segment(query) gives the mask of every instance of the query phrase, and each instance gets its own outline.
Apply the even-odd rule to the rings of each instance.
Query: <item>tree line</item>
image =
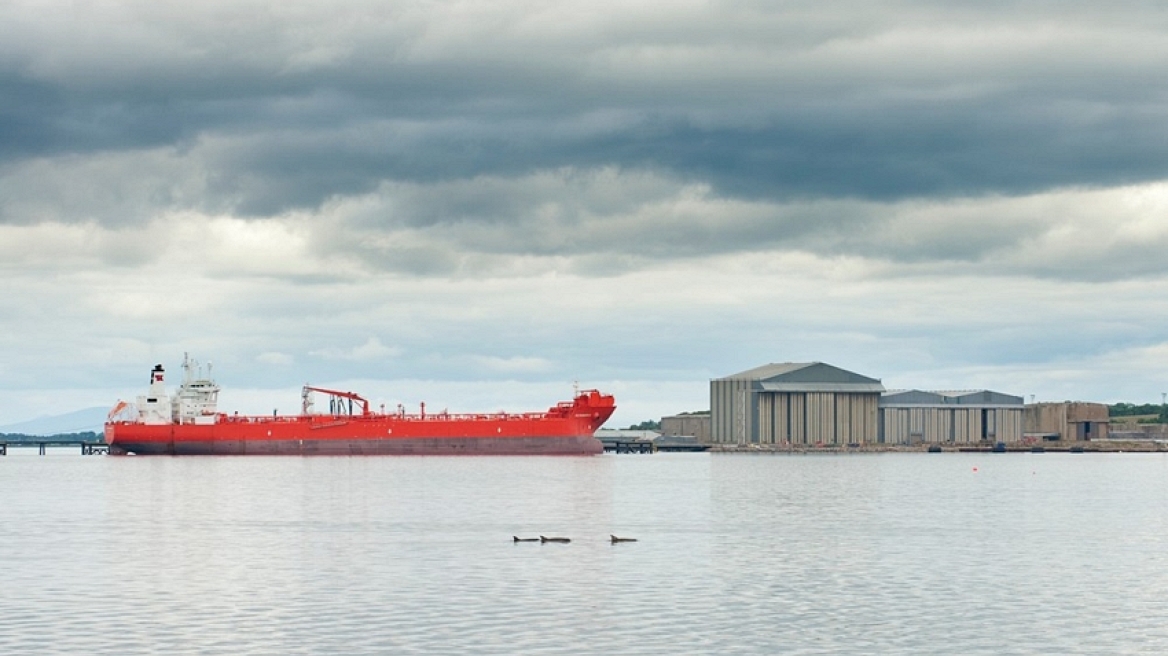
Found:
[[[55,441],[94,442],[99,441],[104,438],[101,434],[91,431],[83,431],[85,432],[63,433],[46,436],[40,435],[31,435],[20,433],[0,433],[0,442],[38,442]]]
[[[1155,416],[1161,422],[1168,422],[1168,407],[1164,404],[1133,404],[1123,402],[1109,405],[1109,415],[1113,417],[1148,416]]]

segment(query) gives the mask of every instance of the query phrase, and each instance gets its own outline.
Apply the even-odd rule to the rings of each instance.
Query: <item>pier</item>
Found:
[[[76,440],[33,440],[23,441],[0,442],[0,456],[7,456],[9,448],[38,448],[40,456],[46,455],[47,447],[60,447],[79,446],[82,455],[108,455],[110,446],[105,442],[100,442]]]
[[[626,440],[615,440],[603,439],[602,442],[604,446],[604,451],[608,453],[626,454],[637,453],[654,453],[656,449],[652,441]]]
[[[701,452],[710,449],[710,445],[700,443],[694,436],[663,435],[655,431],[630,429],[620,430],[607,430],[603,429],[596,432],[596,438],[603,444],[605,453],[630,454],[648,454],[662,452]]]

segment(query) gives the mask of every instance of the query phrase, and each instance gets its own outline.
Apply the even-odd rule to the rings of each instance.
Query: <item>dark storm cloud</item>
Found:
[[[150,3],[117,5],[108,11],[82,4],[56,14],[31,10],[0,15],[15,37],[0,45],[0,111],[0,222],[24,226],[49,222],[131,227],[182,212],[253,219],[308,217],[315,252],[324,257],[355,256],[371,267],[425,276],[507,270],[510,257],[569,258],[577,271],[622,271],[653,261],[775,248],[914,263],[992,264],[1037,275],[1122,277],[1131,271],[1156,273],[1163,265],[1145,255],[1164,243],[1160,235],[1077,254],[1092,239],[1054,240],[1060,218],[1041,208],[1018,211],[993,200],[1153,181],[1168,178],[1164,12],[1151,5],[1128,5],[1129,12],[1101,11],[1082,3],[1002,5],[991,11],[930,3],[856,4],[681,4],[664,13],[649,4],[627,6],[619,18],[585,4],[351,5],[337,11],[313,4],[270,6],[242,2],[176,10]],[[1122,267],[1115,265],[1118,252],[1139,255]],[[1020,268],[1019,249],[1038,246]],[[1084,231],[1108,228],[1079,217]]]
[[[851,115],[830,117],[802,116],[776,117],[762,127],[727,128],[712,130],[681,124],[647,137],[633,133],[610,143],[613,151],[624,151],[626,161],[640,159],[696,179],[710,180],[725,195],[777,199],[796,197],[857,197],[891,200],[907,197],[976,195],[988,192],[1023,194],[1052,187],[1089,184],[1103,186],[1163,177],[1168,171],[1168,161],[1162,155],[1168,143],[1162,121],[1138,117],[1117,117],[1074,133],[1052,116],[1027,116],[1024,108],[1003,97],[999,103],[986,102],[976,107],[931,107],[857,108]]]
[[[490,175],[514,176],[546,168],[608,166],[661,170],[686,180],[711,182],[724,195],[754,198],[829,197],[848,196],[888,200],[916,196],[957,196],[990,192],[1022,194],[1058,186],[1122,184],[1168,176],[1168,130],[1163,113],[1142,108],[1115,108],[1092,120],[1074,119],[1018,99],[1000,97],[969,104],[834,107],[817,113],[774,109],[769,116],[739,125],[702,126],[684,115],[663,115],[651,108],[625,108],[623,121],[581,134],[565,129],[589,119],[586,111],[548,117],[453,115],[449,108],[426,120],[364,102],[335,102],[302,115],[280,113],[260,100],[233,110],[230,122],[209,111],[188,111],[186,122],[163,107],[102,106],[88,116],[67,114],[46,125],[26,117],[29,132],[47,136],[40,143],[70,150],[124,148],[176,144],[198,132],[238,138],[237,146],[206,163],[220,173],[212,190],[240,200],[239,212],[260,215],[316,205],[331,195],[366,192],[383,179],[426,182]],[[36,141],[22,136],[16,147],[28,149]]]
[[[432,182],[488,176],[515,176],[566,166],[644,169],[711,186],[718,195],[747,199],[945,197],[988,193],[1021,194],[1070,185],[1106,186],[1168,176],[1163,64],[1146,38],[1164,13],[1149,5],[1133,5],[1145,18],[1127,16],[1122,23],[1072,3],[1055,19],[1052,6],[1000,7],[998,16],[929,4],[898,3],[881,11],[862,5],[817,10],[798,4],[778,10],[744,4],[684,10],[655,24],[632,15],[632,26],[584,24],[578,33],[558,24],[550,35],[521,10],[499,5],[498,28],[438,25],[445,15],[403,11],[363,28],[351,21],[266,15],[257,8],[189,10],[192,20],[147,8],[131,12],[138,29],[112,32],[90,52],[44,53],[55,43],[22,42],[0,61],[0,159],[11,166],[31,157],[161,148],[183,150],[214,140],[199,163],[207,182],[201,208],[262,216],[318,205],[332,197],[369,192],[383,181]],[[224,12],[235,21],[217,33],[214,19]],[[142,48],[132,55],[119,39]],[[151,35],[173,36],[178,46]]]

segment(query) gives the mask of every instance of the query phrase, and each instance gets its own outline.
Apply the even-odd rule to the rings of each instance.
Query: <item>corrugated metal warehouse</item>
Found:
[[[880,381],[819,362],[770,364],[711,381],[711,439],[713,443],[806,444],[860,444],[876,442],[879,434],[878,409],[880,395],[885,391]]]
[[[1024,398],[986,390],[947,392],[909,390],[887,392],[880,399],[880,431],[879,442],[888,444],[991,443],[1013,443],[1023,440]]]

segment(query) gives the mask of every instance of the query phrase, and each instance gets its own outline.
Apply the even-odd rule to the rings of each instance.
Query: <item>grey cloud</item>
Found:
[[[238,198],[237,212],[267,216],[296,207],[315,207],[331,196],[367,192],[384,180],[431,182],[489,175],[518,176],[543,169],[610,166],[664,172],[697,182],[709,182],[723,195],[759,199],[854,197],[890,200],[913,197],[947,197],[990,193],[1023,194],[1060,186],[1126,184],[1168,176],[1168,162],[1161,155],[1168,147],[1168,137],[1160,115],[1120,111],[1092,124],[1071,124],[1004,98],[971,107],[899,107],[882,116],[883,108],[850,108],[852,115],[830,116],[828,112],[771,116],[761,125],[701,127],[682,117],[642,117],[599,134],[580,136],[561,133],[562,118],[547,123],[536,119],[475,120],[453,128],[437,123],[412,133],[385,122],[360,123],[339,134],[329,130],[272,132],[245,139],[252,147],[206,164],[221,173],[212,190],[223,198]]]
[[[1024,224],[1008,231],[986,230],[989,225],[973,208],[930,215],[929,210],[860,201],[802,201],[790,203],[755,202],[716,195],[709,187],[637,171],[560,169],[520,179],[486,178],[430,184],[387,184],[363,202],[338,206],[325,213],[337,222],[321,224],[318,244],[342,252],[365,246],[372,252],[412,243],[442,244],[460,252],[502,255],[573,256],[613,254],[628,262],[641,258],[669,259],[714,253],[782,247],[811,249],[818,252],[912,259],[948,240],[950,250],[930,257],[974,259],[997,246],[1012,243],[1032,229]],[[399,260],[389,257],[380,259],[388,264]]]
[[[901,2],[893,8],[787,6],[786,11],[751,5],[726,6],[723,14],[683,11],[654,23],[634,12],[631,28],[592,18],[573,28],[507,8],[466,17],[407,5],[387,16],[323,16],[307,7],[274,13],[251,6],[172,13],[139,6],[134,29],[114,30],[108,43],[48,43],[66,50],[51,54],[31,40],[3,60],[0,82],[5,97],[22,99],[0,112],[0,158],[10,163],[30,157],[175,147],[211,173],[203,203],[258,217],[318,206],[333,196],[366,193],[385,180],[429,182],[487,175],[514,176],[561,166],[641,168],[712,185],[721,195],[757,199],[943,197],[986,193],[1021,194],[1064,185],[1104,185],[1153,179],[1168,175],[1162,86],[1164,50],[1146,38],[1164,18],[1159,11],[1124,17],[1075,4],[1051,22],[1048,7],[1003,8],[1001,14]],[[222,149],[198,149],[205,139],[228,142]],[[235,22],[223,30],[215,12],[224,12]],[[143,49],[133,55],[116,38]]]
[[[1052,222],[1022,215],[995,216],[975,208],[962,217],[915,214],[905,202],[941,205],[973,198],[1021,197],[1054,189],[1101,187],[1168,178],[1168,133],[1161,79],[1168,52],[1158,32],[1168,14],[1142,5],[1129,12],[1102,11],[1087,3],[1035,4],[971,10],[961,5],[904,2],[874,7],[862,2],[825,8],[815,3],[701,5],[668,13],[638,4],[619,19],[569,4],[533,9],[507,5],[356,4],[334,12],[295,3],[278,9],[244,3],[177,10],[149,3],[121,5],[109,17],[84,4],[67,16],[0,13],[17,35],[0,47],[0,95],[21,100],[0,105],[0,221],[11,224],[98,222],[103,225],[144,225],[164,213],[187,211],[262,219],[297,213],[314,218],[318,252],[325,256],[353,255],[375,270],[471,275],[512,267],[507,257],[568,258],[576,271],[623,271],[651,261],[780,247],[909,263],[994,264],[1033,275],[1110,276],[1162,270],[1139,246],[1124,247],[1134,257],[1122,267],[1104,261],[1115,251],[1102,248],[1097,267],[1074,266],[1052,259],[1019,264],[1018,243],[1043,239]]]
[[[612,275],[665,261],[731,253],[801,251],[828,257],[853,257],[884,264],[877,275],[895,277],[925,273],[948,276],[1020,275],[1071,280],[1110,280],[1161,275],[1167,270],[1159,253],[1168,247],[1168,233],[1147,222],[1165,202],[1158,187],[1138,193],[1151,197],[1144,207],[1132,205],[1134,189],[1057,191],[1029,197],[1004,196],[891,202],[851,199],[832,200],[752,201],[717,195],[710,187],[635,171],[562,169],[525,178],[486,178],[430,184],[388,184],[358,202],[340,203],[322,212],[311,242],[319,257],[360,256],[369,268],[421,275],[529,275],[532,269],[523,265],[525,259],[544,260],[544,267],[593,275]]]

